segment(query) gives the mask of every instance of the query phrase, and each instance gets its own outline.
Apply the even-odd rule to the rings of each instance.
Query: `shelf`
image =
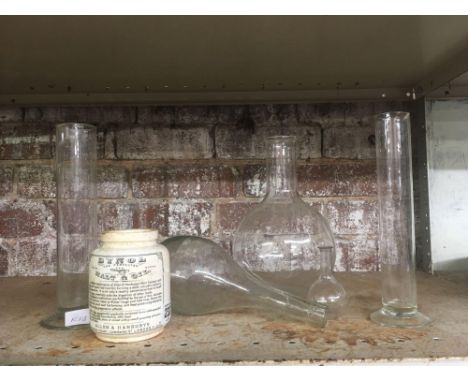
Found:
[[[140,343],[111,345],[98,341],[88,327],[71,330],[48,330],[39,326],[38,321],[53,312],[55,305],[55,277],[6,278],[0,279],[1,298],[0,303],[0,315],[2,324],[0,332],[0,364],[30,365],[49,364],[191,364],[199,363],[214,364],[247,364],[270,363],[295,364],[311,363],[316,364],[361,362],[375,363],[407,361],[412,362],[468,362],[468,305],[465,300],[468,293],[468,274],[434,276],[418,273],[419,301],[421,310],[433,318],[434,322],[430,327],[422,329],[396,329],[379,327],[368,320],[369,313],[379,307],[380,302],[378,273],[348,273],[337,275],[350,293],[348,308],[339,321],[329,321],[326,328],[321,330],[301,324],[278,320],[248,310],[197,317],[175,316],[160,336]]]
[[[425,95],[468,70],[468,16],[1,16],[0,21],[0,44],[2,48],[2,59],[0,63],[0,103],[33,104],[144,103],[166,104],[189,103],[208,103],[307,102],[321,100],[345,100],[407,99],[414,87],[418,96]]]

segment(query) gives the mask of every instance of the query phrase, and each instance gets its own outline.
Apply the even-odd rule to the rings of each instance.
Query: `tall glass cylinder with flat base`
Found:
[[[57,313],[40,323],[44,326],[50,328],[62,328],[75,326],[67,323],[66,316],[88,308],[88,267],[90,254],[97,246],[97,220],[96,175],[97,139],[96,126],[80,123],[63,123],[56,126],[56,167],[57,189],[57,207],[58,213],[57,228]],[[78,322],[87,323],[86,319]]]
[[[382,290],[382,308],[371,314],[371,320],[383,326],[400,327],[419,327],[429,323],[430,319],[418,311],[415,272],[415,254],[413,204],[410,126],[410,114],[405,112],[388,112],[375,116],[377,161],[378,193],[380,214],[379,223],[379,252],[381,268]]]

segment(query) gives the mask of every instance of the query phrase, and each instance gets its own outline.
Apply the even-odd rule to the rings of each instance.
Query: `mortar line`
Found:
[[[212,159],[181,159],[165,160],[161,159],[153,160],[129,160],[97,159],[97,165],[129,166],[127,165],[146,166],[180,166],[193,165],[198,166],[202,165],[237,166],[260,165],[266,165],[266,160],[258,159]],[[347,165],[372,164],[376,163],[376,159],[358,159],[354,160],[346,159],[335,159],[321,158],[310,160],[298,160],[297,164],[301,166],[334,165]],[[0,159],[0,165],[11,165],[15,164],[28,165],[53,165],[55,160],[51,159]]]

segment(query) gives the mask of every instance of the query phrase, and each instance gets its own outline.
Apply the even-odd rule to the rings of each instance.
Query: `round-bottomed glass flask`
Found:
[[[278,288],[305,298],[310,286],[318,277],[321,263],[320,247],[331,248],[331,268],[335,261],[335,248],[334,239],[328,223],[322,215],[303,201],[299,196],[297,190],[296,159],[296,136],[275,136],[268,138],[269,155],[267,165],[267,192],[263,201],[254,209],[243,218],[235,234],[233,241],[233,256],[238,263],[267,282]],[[304,280],[304,276],[311,282],[307,285],[294,285],[296,280]]]

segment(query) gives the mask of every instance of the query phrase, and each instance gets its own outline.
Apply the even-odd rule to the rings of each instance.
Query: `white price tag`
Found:
[[[65,312],[65,327],[69,327],[79,325],[89,324],[90,320],[89,309],[80,309],[82,310],[78,310]]]

